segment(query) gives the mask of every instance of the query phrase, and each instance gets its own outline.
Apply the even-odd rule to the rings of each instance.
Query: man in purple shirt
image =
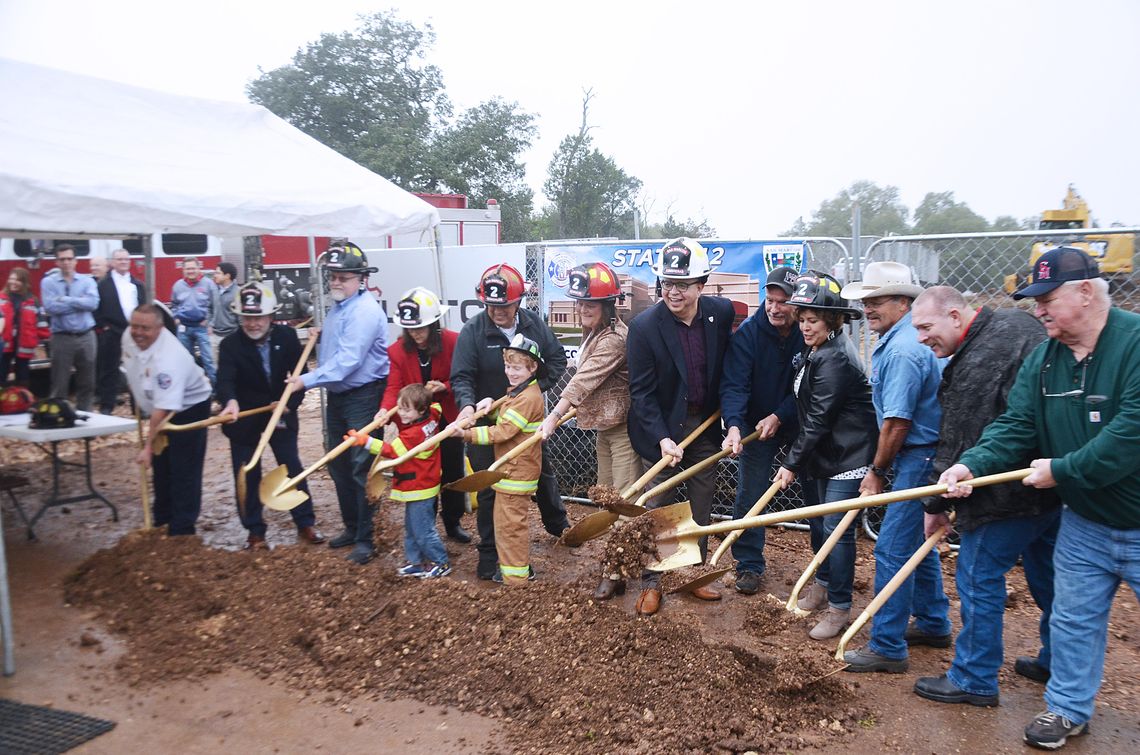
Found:
[[[655,267],[661,299],[651,308],[638,315],[630,324],[626,350],[630,377],[631,408],[628,415],[629,436],[646,469],[665,457],[671,458],[670,467],[649,484],[657,484],[681,470],[719,451],[722,437],[720,422],[714,423],[684,450],[677,444],[718,409],[722,367],[735,315],[732,303],[726,298],[701,295],[711,270],[707,250],[694,239],[680,238],[666,244]],[[697,524],[708,524],[716,482],[715,465],[690,478],[686,488]],[[659,573],[647,572],[643,579],[643,589],[636,608],[643,615],[655,614],[660,605]],[[693,596],[703,600],[719,600],[720,593],[706,586],[692,591]],[[652,499],[647,506],[654,508],[672,503],[674,490]],[[701,552],[704,557],[707,543],[701,539]]]

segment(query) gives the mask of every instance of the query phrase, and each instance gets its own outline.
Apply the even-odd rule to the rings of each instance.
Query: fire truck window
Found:
[[[139,238],[132,238],[128,239],[123,239],[122,246],[131,256],[140,256],[144,254],[143,247],[143,240]]]
[[[53,250],[58,246],[64,244],[71,244],[74,248],[77,257],[87,257],[90,253],[90,240],[76,239],[56,239],[52,240],[42,239],[15,239],[13,249],[17,257],[26,258],[32,258],[40,255],[49,257],[53,256]]]
[[[167,256],[174,256],[179,257],[205,254],[207,250],[207,236],[200,234],[162,234],[162,241],[163,252]]]

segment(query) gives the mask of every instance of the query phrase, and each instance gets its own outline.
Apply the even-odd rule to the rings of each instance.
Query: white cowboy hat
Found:
[[[859,300],[870,297],[891,296],[904,296],[915,299],[924,291],[923,287],[914,283],[910,268],[902,263],[891,261],[882,261],[869,263],[864,272],[863,280],[847,284],[841,291],[842,298]]]

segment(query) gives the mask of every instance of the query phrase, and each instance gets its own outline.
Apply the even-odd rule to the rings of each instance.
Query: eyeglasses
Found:
[[[661,288],[664,290],[675,290],[681,293],[685,293],[691,287],[697,284],[692,283],[687,283],[668,280],[661,280]]]
[[[1046,398],[1053,397],[1078,397],[1084,395],[1085,391],[1085,384],[1088,364],[1091,360],[1087,357],[1082,363],[1082,369],[1080,387],[1075,389],[1058,393],[1050,393],[1046,391],[1045,382],[1045,373],[1049,370],[1052,365],[1051,360],[1045,363],[1042,368],[1039,377],[1039,381],[1041,386],[1042,396]]]

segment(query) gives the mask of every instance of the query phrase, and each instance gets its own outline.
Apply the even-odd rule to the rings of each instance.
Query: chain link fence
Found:
[[[562,495],[571,501],[588,502],[588,488],[597,482],[597,462],[594,432],[577,428],[575,420],[565,423],[546,447],[558,479]],[[850,265],[849,253],[843,242],[832,238],[813,238],[807,240],[809,244],[808,268],[826,271],[847,270]],[[715,519],[732,518],[738,472],[736,459],[727,458],[718,465],[717,485],[712,510]],[[525,276],[529,281],[543,281],[543,248],[540,244],[527,249]],[[768,511],[777,511],[803,506],[802,492],[798,482],[782,493],[768,506]],[[547,395],[548,410],[552,408],[575,372],[572,365],[561,380]],[[526,306],[541,315],[541,290],[538,296],[528,296]],[[686,488],[683,483],[675,492],[675,501],[686,500]],[[777,458],[772,473],[782,461],[784,454],[782,449]]]

